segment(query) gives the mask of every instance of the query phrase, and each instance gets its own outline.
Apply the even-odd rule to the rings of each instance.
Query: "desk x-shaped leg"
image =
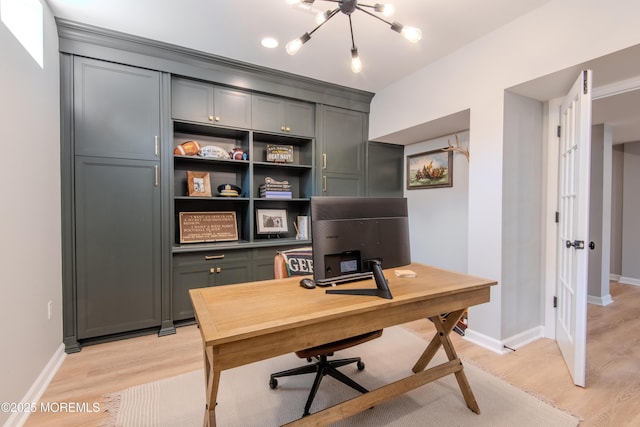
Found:
[[[428,318],[434,323],[437,331],[433,338],[425,350],[412,369],[415,374],[424,370],[442,345],[450,362],[451,361],[458,360],[462,369],[462,364],[457,355],[450,339],[449,335],[466,310],[462,309],[451,313],[443,320],[440,315]],[[463,369],[455,372],[455,376],[468,408],[474,412],[480,415],[480,410],[471,389]]]

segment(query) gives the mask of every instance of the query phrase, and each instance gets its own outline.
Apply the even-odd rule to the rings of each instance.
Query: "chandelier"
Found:
[[[286,46],[286,50],[289,55],[295,55],[304,43],[310,40],[313,33],[339,12],[348,15],[352,45],[351,52],[352,59],[351,64],[351,68],[354,73],[359,73],[362,69],[362,64],[358,54],[358,50],[355,44],[351,14],[358,10],[381,21],[390,26],[391,29],[399,33],[411,42],[416,43],[421,39],[422,33],[420,29],[403,25],[397,22],[391,22],[372,12],[376,12],[388,17],[393,13],[393,6],[381,4],[369,5],[359,3],[358,0],[322,0],[337,3],[337,8],[319,14],[316,21],[317,25],[313,30],[306,32],[300,37],[289,42]],[[305,4],[309,5],[313,4],[315,0],[286,0],[290,4]]]

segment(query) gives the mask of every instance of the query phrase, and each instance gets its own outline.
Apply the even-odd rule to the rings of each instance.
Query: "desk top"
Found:
[[[309,290],[299,286],[300,277],[295,277],[205,288],[191,289],[190,294],[205,346],[217,346],[262,335],[284,332],[311,325],[356,315],[365,315],[369,312],[397,307],[402,305],[453,298],[458,295],[483,290],[487,291],[481,303],[488,300],[488,288],[498,282],[490,280],[419,264],[413,263],[407,266],[384,270],[393,298],[389,300],[371,296],[325,294],[327,288],[319,287]],[[337,289],[376,288],[373,280],[341,284]],[[415,278],[397,278],[393,271],[397,269],[410,269],[417,273]]]

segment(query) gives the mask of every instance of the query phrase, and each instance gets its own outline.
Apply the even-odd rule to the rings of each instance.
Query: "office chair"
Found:
[[[323,377],[328,375],[362,393],[368,392],[368,390],[341,372],[336,368],[350,364],[356,363],[357,369],[361,371],[366,367],[360,357],[332,360],[327,359],[334,354],[334,352],[355,346],[382,336],[382,330],[378,330],[356,336],[294,352],[297,356],[310,362],[316,359],[315,363],[271,374],[269,383],[270,389],[275,389],[278,385],[277,378],[312,373],[317,373],[305,405],[303,416],[307,416]],[[311,259],[311,248],[304,248],[277,254],[274,259],[274,275],[276,279],[288,277],[292,275],[312,274],[312,270],[302,271],[296,268],[292,269],[287,266],[295,256],[301,259]],[[305,265],[306,262],[294,263],[296,266]]]

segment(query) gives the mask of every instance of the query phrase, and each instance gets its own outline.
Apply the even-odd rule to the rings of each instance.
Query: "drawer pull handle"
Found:
[[[223,259],[225,255],[223,254],[221,255],[213,255],[205,256],[205,260]]]

